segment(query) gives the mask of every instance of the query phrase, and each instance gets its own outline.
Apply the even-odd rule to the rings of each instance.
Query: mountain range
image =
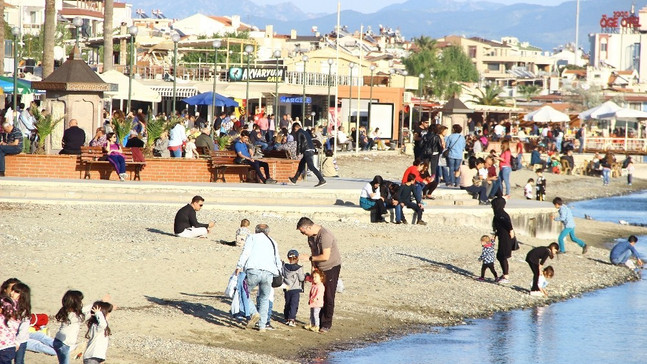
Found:
[[[448,35],[476,36],[496,41],[505,36],[512,36],[546,50],[575,41],[575,26],[576,0],[568,1],[556,6],[525,4],[506,5],[490,1],[467,0],[463,1],[449,0],[409,0],[403,3],[391,5],[369,14],[348,10],[341,12],[341,24],[358,31],[361,25],[371,26],[374,31],[378,31],[380,25],[400,30],[401,34],[408,39],[424,35],[436,38]],[[325,33],[334,30],[337,14],[312,14],[289,2],[272,5],[261,5],[249,0],[241,0],[228,2],[208,0],[176,0],[167,3],[156,0],[131,0],[134,9],[143,9],[149,14],[152,9],[161,9],[167,17],[180,19],[198,12],[210,15],[240,15],[242,21],[262,29],[269,24],[273,24],[275,32],[288,35],[293,28],[301,35],[310,35],[312,27],[316,26],[320,32]],[[600,20],[603,14],[611,15],[615,11],[630,11],[633,0],[580,0],[580,48],[589,49],[588,34],[600,31]],[[636,11],[647,5],[647,0],[637,0]]]

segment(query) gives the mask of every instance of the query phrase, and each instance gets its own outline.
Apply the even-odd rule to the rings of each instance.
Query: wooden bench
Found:
[[[79,163],[85,170],[84,179],[90,179],[90,171],[93,165],[108,165],[112,166],[111,162],[107,159],[107,156],[102,147],[86,146],[81,146],[81,154],[79,158]],[[140,172],[145,163],[146,162],[134,162],[131,148],[122,148],[126,164],[126,168],[133,168],[135,173],[133,180],[141,180],[140,176]],[[104,169],[100,179],[108,179],[114,168],[110,168],[106,170]]]
[[[236,158],[236,154],[234,151],[226,150],[218,150],[216,151],[211,151],[210,156],[210,167],[213,171],[213,176],[212,181],[216,183],[219,179],[226,183],[225,172],[229,169],[235,169],[239,170],[240,181],[244,182],[248,180],[249,174],[253,169],[249,164],[238,164],[234,162]]]
[[[267,151],[263,152],[263,158],[274,158],[287,159],[291,159],[290,154],[288,150],[270,150],[272,151]]]

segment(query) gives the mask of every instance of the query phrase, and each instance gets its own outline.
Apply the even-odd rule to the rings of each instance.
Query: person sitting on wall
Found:
[[[4,133],[0,134],[0,177],[5,177],[5,155],[11,155],[18,154],[22,151],[23,145],[23,135],[21,131],[8,122],[3,122],[3,129]]]
[[[63,135],[62,142],[63,149],[58,154],[70,154],[81,155],[81,146],[85,144],[86,137],[85,133],[82,129],[78,127],[78,121],[75,119],[70,120],[68,129],[65,130]]]
[[[218,148],[215,144],[214,141],[209,134],[210,132],[210,128],[208,127],[203,127],[201,130],[201,134],[196,138],[195,143],[196,147],[199,148],[206,148],[209,152],[211,151],[218,150]]]

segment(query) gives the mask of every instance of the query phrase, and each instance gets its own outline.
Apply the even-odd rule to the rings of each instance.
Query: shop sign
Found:
[[[303,97],[295,97],[285,96],[281,96],[280,99],[280,103],[300,104],[304,103],[303,102]],[[306,104],[311,104],[311,97],[306,97]]]
[[[246,81],[249,79],[250,82],[284,82],[285,78],[285,68],[278,68],[278,73],[276,67],[269,67],[265,68],[261,67],[251,67],[250,65],[249,70],[245,67],[230,67],[228,74],[229,82],[235,82]]]
[[[608,29],[629,28],[637,30],[641,26],[639,17],[632,13],[628,11],[614,11],[612,16],[602,15],[600,22],[600,26],[604,29]]]

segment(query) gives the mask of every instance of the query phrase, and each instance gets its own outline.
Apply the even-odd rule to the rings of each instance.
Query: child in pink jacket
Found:
[[[323,305],[324,294],[325,288],[322,282],[326,279],[324,273],[318,269],[315,269],[312,274],[312,284],[309,297],[310,315],[310,324],[304,326],[305,329],[310,331],[319,332],[320,320],[320,312]]]

